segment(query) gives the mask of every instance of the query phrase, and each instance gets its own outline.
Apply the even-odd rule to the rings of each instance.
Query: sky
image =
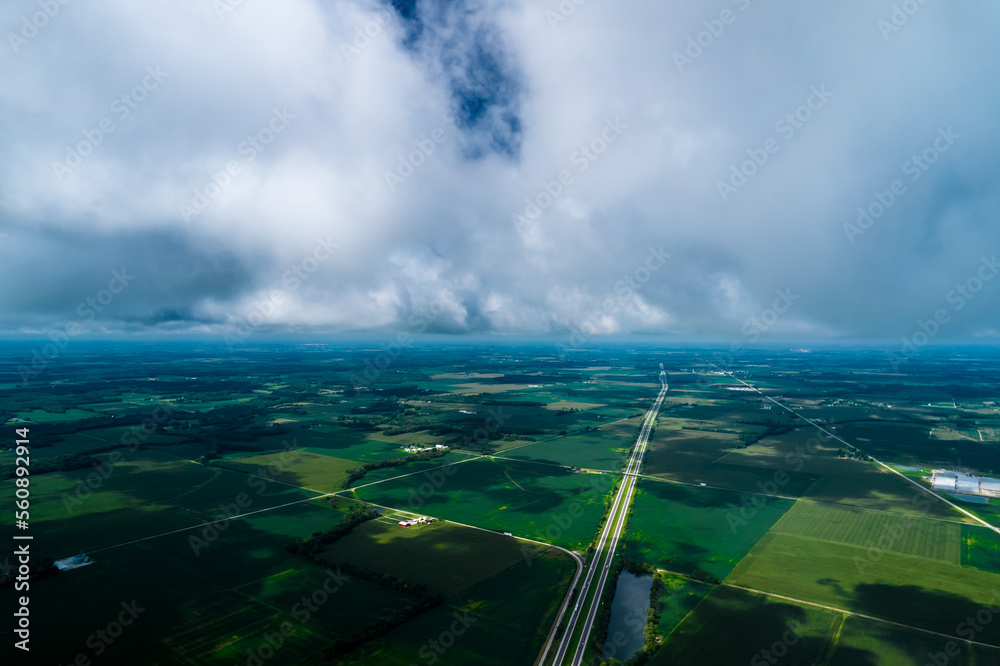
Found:
[[[890,340],[903,346],[965,340],[994,344],[1000,339],[1000,151],[1000,6],[993,2],[842,0],[836,2],[519,0],[277,0],[9,1],[0,4],[0,282],[0,336],[27,339],[204,337],[240,344],[275,335],[495,335],[552,336],[571,348],[633,335],[662,340],[801,341]]]

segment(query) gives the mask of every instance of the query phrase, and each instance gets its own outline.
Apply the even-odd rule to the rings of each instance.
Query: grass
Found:
[[[805,501],[799,501],[773,528],[773,532],[784,533],[865,547],[880,547],[894,552],[941,560],[957,564],[961,562],[961,537],[964,527],[958,524],[936,520],[914,518],[906,515]]]
[[[724,578],[783,514],[792,506],[792,501],[774,497],[768,498],[730,491],[643,480],[640,486],[622,551],[624,557],[688,575],[701,568],[720,579]],[[751,500],[762,504],[755,509]]]

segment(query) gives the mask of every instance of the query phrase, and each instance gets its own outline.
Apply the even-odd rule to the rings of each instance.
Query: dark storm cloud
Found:
[[[519,110],[522,93],[520,75],[510,57],[503,35],[489,14],[484,12],[485,3],[478,0],[447,2],[394,0],[391,5],[405,22],[406,30],[401,42],[407,48],[425,60],[425,66],[442,78],[450,93],[450,107],[456,124],[467,136],[465,155],[471,159],[477,159],[488,153],[497,153],[516,160],[520,154],[522,131]]]
[[[101,334],[119,330],[216,335],[254,320],[254,331],[525,333],[651,334],[676,339],[831,339],[908,336],[942,308],[950,318],[935,339],[1000,337],[1000,283],[984,268],[1000,250],[999,71],[995,66],[1000,11],[994,3],[918,3],[880,2],[804,3],[602,3],[340,0],[218,5],[200,0],[67,4],[36,27],[37,2],[17,0],[0,6],[2,86],[0,90],[0,322],[6,335],[34,336],[64,322],[81,321]],[[134,278],[99,311],[87,304],[125,267]],[[763,329],[754,324],[783,295],[780,314]]]

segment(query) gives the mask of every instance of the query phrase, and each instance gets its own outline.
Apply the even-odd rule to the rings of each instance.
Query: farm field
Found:
[[[765,498],[732,491],[688,486],[663,482],[641,481],[622,551],[624,557],[674,572],[690,574],[703,570],[720,579],[725,578],[757,542],[792,505],[792,501],[779,498]],[[761,505],[757,508],[750,502],[755,499]]]
[[[572,560],[564,554],[550,549],[529,563],[522,562],[474,586],[445,604],[388,633],[377,642],[351,652],[335,662],[339,666],[367,666],[371,664],[394,664],[427,663],[434,657],[433,663],[445,666],[531,664],[537,657],[557,612],[561,597],[575,570]],[[442,638],[456,623],[463,632],[455,636],[453,646],[446,650],[435,649],[430,642],[436,639],[443,645]]]
[[[772,650],[775,644],[786,649],[780,657],[785,663],[803,664],[818,663],[827,654],[842,619],[841,614],[812,607],[793,604],[730,588],[718,587],[705,597],[669,637],[667,644],[660,649],[649,662],[654,666],[680,666],[686,664],[703,664],[707,666],[725,666],[735,664],[766,663],[765,651]],[[863,655],[853,652],[852,657],[857,658]],[[874,662],[856,661],[860,665]]]
[[[568,434],[555,440],[526,445],[503,454],[508,457],[527,461],[607,471],[616,471],[621,469],[628,451],[634,443],[640,426],[640,419],[629,420],[603,426],[593,431]]]
[[[557,358],[550,349],[449,349],[416,345],[374,380],[358,381],[359,367],[379,350],[318,347],[281,352],[140,355],[142,362],[52,366],[52,384],[11,389],[0,396],[0,418],[30,420],[34,461],[56,460],[55,470],[32,475],[33,555],[40,560],[88,552],[95,564],[31,582],[38,606],[37,632],[66,637],[38,652],[43,662],[68,663],[78,654],[109,663],[246,664],[286,622],[294,630],[270,663],[399,664],[534,664],[577,565],[557,548],[526,563],[522,543],[505,532],[585,553],[598,530],[608,495],[656,389],[655,368],[664,361],[671,385],[647,450],[630,521],[617,549],[620,556],[663,570],[667,589],[660,598],[656,630],[662,646],[649,663],[751,664],[795,625],[801,633],[781,664],[923,664],[950,639],[810,605],[826,605],[952,636],[962,619],[981,610],[1000,589],[1000,537],[864,458],[884,457],[917,481],[953,461],[990,469],[997,444],[962,437],[995,432],[1000,418],[991,361],[912,361],[910,374],[885,374],[879,357],[843,352],[803,354],[747,351],[735,373],[794,408],[794,415],[767,403],[709,365],[702,351],[581,351],[578,358]],[[443,604],[398,624],[375,625],[410,609],[417,599],[375,582],[336,575],[338,563],[426,586],[444,595]],[[290,543],[333,528],[359,503],[390,509],[321,548],[316,564],[285,549]],[[133,599],[143,610],[134,626],[99,660],[86,639]],[[404,444],[450,446],[442,457],[369,471],[344,491],[348,469],[405,455]],[[999,650],[964,644],[950,663],[1000,664]],[[313,613],[296,613],[296,604],[326,583],[337,588]],[[439,654],[432,646],[460,617],[469,621],[450,649]],[[374,638],[324,662],[323,652],[369,629]],[[795,415],[813,419],[860,448],[850,451]],[[397,520],[417,514],[444,518],[429,525],[398,527]],[[1000,522],[1000,500],[967,509]],[[1000,645],[1000,624],[977,631],[977,641]],[[0,480],[0,502],[13,503],[15,484]],[[252,516],[229,520],[239,497]],[[14,452],[0,450],[0,465],[12,463]],[[0,602],[12,602],[9,584],[0,589]],[[789,597],[781,600],[731,585]]]
[[[956,625],[964,618],[974,614],[1000,592],[1000,575],[941,561],[879,550],[872,558],[866,548],[772,532],[765,536],[749,555],[732,573],[726,582],[865,614],[953,636]],[[981,641],[1000,646],[1000,626],[992,625],[983,629]]]
[[[773,527],[772,532],[841,543],[863,547],[873,547],[892,552],[940,560],[954,564],[961,564],[961,538],[964,527],[957,523],[914,517],[904,514],[876,511],[799,500]]]
[[[569,548],[583,550],[592,539],[604,510],[603,495],[611,489],[612,480],[602,475],[576,474],[561,468],[509,460],[492,460],[482,459],[443,468],[436,484],[420,475],[392,480],[358,489],[355,493],[359,499],[381,506],[398,507],[465,524],[536,539]],[[565,527],[555,520],[556,515],[564,520]]]
[[[272,479],[282,483],[319,492],[332,492],[340,489],[347,476],[347,471],[360,465],[357,462],[299,450],[230,460],[221,463],[225,468],[260,478]]]
[[[857,664],[870,664],[874,666],[894,666],[898,664],[923,664],[946,658],[948,664],[975,666],[993,666],[1000,663],[1000,650],[971,645],[961,641],[950,641],[944,638],[872,621],[849,615],[844,621],[835,649],[828,662],[829,666],[853,666]]]
[[[34,522],[48,537],[36,545],[36,555],[54,559],[93,549],[223,518],[229,506],[231,515],[241,508],[236,503],[241,494],[245,496],[241,513],[309,499],[317,494],[231,471],[211,468],[148,451],[122,454],[123,460],[104,469],[102,473],[91,470],[52,473],[35,477],[33,482]],[[0,501],[13,502],[14,487],[10,482],[0,485]]]
[[[459,594],[479,582],[525,560],[521,542],[498,534],[466,528],[440,521],[427,525],[401,527],[389,518],[368,522],[356,528],[347,536],[324,548],[322,558],[332,566],[338,563],[347,563],[380,571],[408,580],[433,587],[449,597]]]

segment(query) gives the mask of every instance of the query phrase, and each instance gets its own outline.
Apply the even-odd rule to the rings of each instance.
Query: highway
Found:
[[[649,437],[668,389],[665,372],[661,363],[659,377],[662,387],[645,418],[639,436],[623,471],[622,480],[596,547],[595,554],[576,599],[576,604],[570,616],[552,664],[558,666],[563,665],[572,644],[574,632],[579,619],[584,616],[582,631],[575,650],[569,663],[575,666],[581,664],[600,605],[603,590],[608,578],[618,542],[627,520],[628,510],[634,491]]]

